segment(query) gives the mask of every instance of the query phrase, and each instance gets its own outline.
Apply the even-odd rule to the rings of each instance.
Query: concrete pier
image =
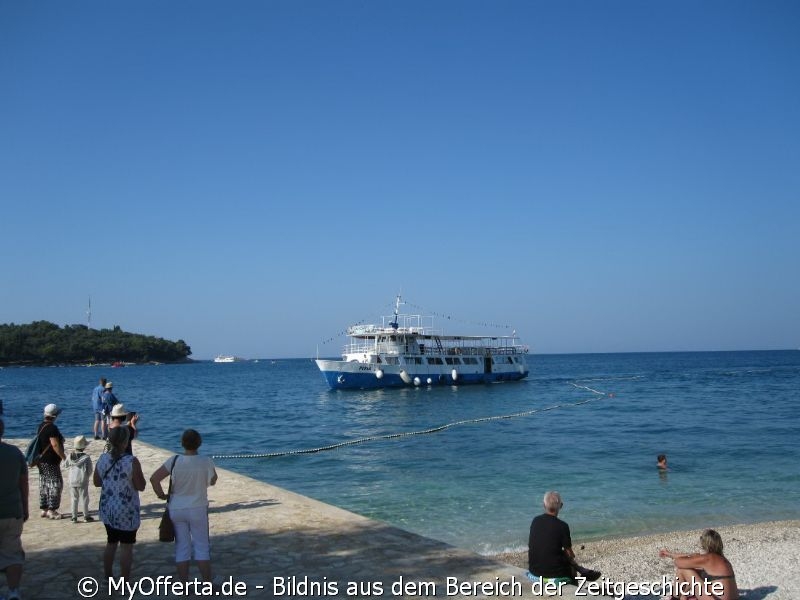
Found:
[[[474,598],[531,596],[524,570],[399,529],[218,467],[219,482],[209,490],[212,560],[216,581],[223,584],[220,595],[263,598],[418,598],[431,597]],[[27,556],[22,586],[23,600],[108,597],[108,582],[103,578],[102,555],[106,540],[104,527],[99,521],[71,523],[69,490],[65,488],[61,504],[62,520],[41,519],[38,507],[38,470],[30,469],[30,518],[24,527],[23,543]],[[165,504],[156,498],[149,484],[141,495],[142,521],[134,551],[133,581],[142,587],[133,597],[185,598],[202,594],[201,586],[187,592],[171,586],[175,577],[174,544],[158,542],[157,526]],[[133,446],[147,479],[171,453],[137,440]],[[95,463],[105,443],[93,440],[87,450]],[[94,512],[99,501],[99,487],[90,489],[90,506]],[[7,440],[23,449],[27,440]],[[130,595],[114,589],[113,596]],[[100,589],[92,596],[93,581]],[[191,577],[200,576],[192,566]]]

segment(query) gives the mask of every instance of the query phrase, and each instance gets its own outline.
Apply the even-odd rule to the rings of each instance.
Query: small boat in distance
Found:
[[[234,356],[230,355],[219,355],[213,359],[215,363],[229,363],[240,362],[244,359]]]
[[[529,348],[520,344],[515,332],[510,336],[445,335],[433,329],[433,317],[398,314],[402,299],[397,295],[394,315],[382,318],[382,324],[356,325],[349,327],[347,331],[350,341],[345,347],[341,360],[316,359],[316,363],[331,389],[366,389],[390,387],[474,384],[521,380],[529,374],[525,357]]]

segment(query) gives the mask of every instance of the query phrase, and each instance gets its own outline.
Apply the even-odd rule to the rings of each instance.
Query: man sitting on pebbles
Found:
[[[529,578],[535,579],[543,578],[565,583],[574,584],[579,576],[589,581],[595,581],[601,576],[600,572],[585,568],[578,565],[573,551],[570,530],[567,523],[557,517],[564,505],[559,493],[555,491],[547,491],[544,496],[543,501],[545,513],[534,518],[531,524],[529,539]]]

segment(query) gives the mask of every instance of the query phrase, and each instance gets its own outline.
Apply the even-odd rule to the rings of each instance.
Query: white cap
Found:
[[[56,417],[62,412],[60,408],[55,404],[51,403],[44,407],[44,416]]]

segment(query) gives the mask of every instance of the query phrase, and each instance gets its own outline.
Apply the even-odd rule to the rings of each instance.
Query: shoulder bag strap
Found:
[[[102,479],[104,480],[114,467],[115,465],[124,455],[121,455],[113,461],[106,472],[103,476]]]
[[[40,459],[48,450],[52,450],[52,445],[49,438],[47,438],[43,448],[39,454],[37,458]],[[39,426],[37,434],[37,437],[41,436],[44,429],[47,425],[47,423],[43,421]]]
[[[170,469],[170,478],[166,500],[168,503],[171,495],[173,482],[172,474],[174,470],[176,462],[177,462],[178,455],[175,455],[172,465]]]

